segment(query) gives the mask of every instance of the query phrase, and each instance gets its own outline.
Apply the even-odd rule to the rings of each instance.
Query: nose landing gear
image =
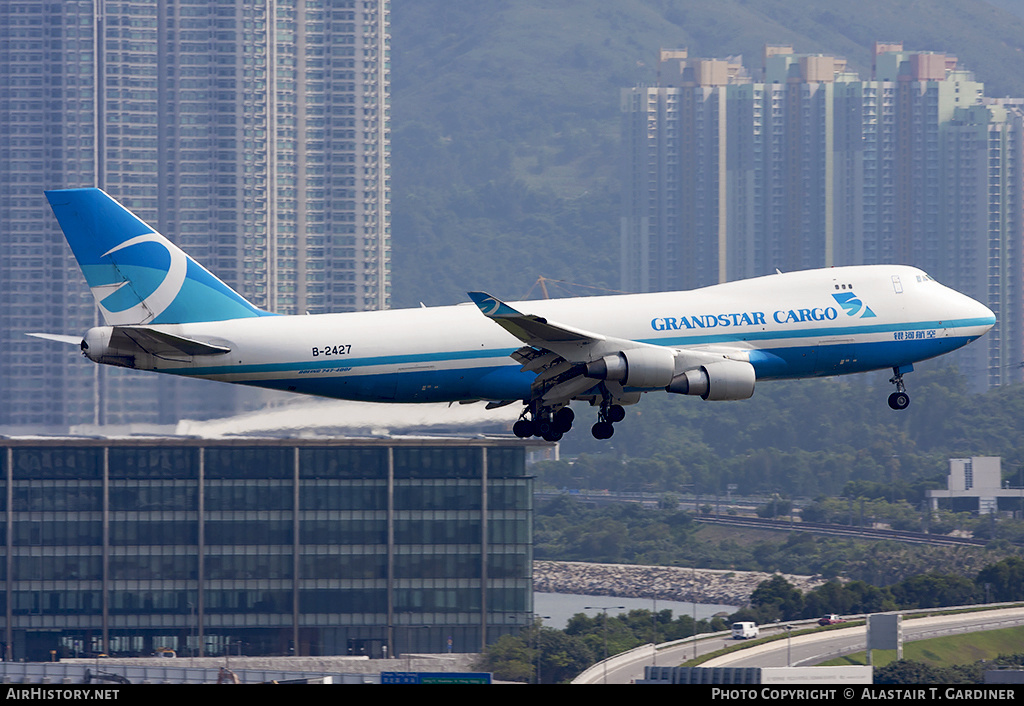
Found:
[[[892,410],[902,410],[907,408],[910,403],[910,399],[909,395],[906,391],[903,379],[903,373],[913,371],[913,366],[905,366],[901,367],[893,367],[894,376],[888,381],[896,386],[896,391],[888,396],[888,404]]]

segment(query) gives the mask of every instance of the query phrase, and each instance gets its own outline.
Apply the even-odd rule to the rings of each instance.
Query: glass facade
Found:
[[[172,423],[180,419],[226,416],[260,401],[240,389],[220,390],[191,381],[159,378],[125,370],[97,369],[76,350],[27,337],[25,332],[82,332],[98,323],[96,305],[43,196],[43,190],[87,186],[103,188],[256,305],[283,314],[339,312],[389,308],[391,293],[390,236],[390,3],[385,0],[63,0],[5,0],[0,3],[0,195],[0,385],[7,403],[0,408],[0,425],[61,433],[76,424]]]
[[[478,652],[483,645],[530,622],[532,611],[532,483],[525,471],[525,446],[520,442],[485,440],[335,440],[330,442],[265,440],[218,442],[173,439],[125,440],[0,440],[0,480],[4,485],[0,572],[5,580],[4,654],[7,659],[48,659],[52,649],[66,656],[97,654],[149,654],[164,647],[180,654],[320,655],[337,654],[399,655],[409,652]]]

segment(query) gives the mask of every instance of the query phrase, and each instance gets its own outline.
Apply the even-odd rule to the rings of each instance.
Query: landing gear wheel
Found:
[[[542,434],[542,438],[547,441],[552,442],[557,442],[562,438],[563,434],[562,432],[555,429],[550,429],[547,433]]]
[[[528,438],[533,436],[535,432],[535,425],[531,421],[524,419],[519,419],[513,426],[513,433],[519,438]]]
[[[607,414],[607,421],[614,423],[621,422],[624,418],[626,413],[623,406],[615,404],[608,407]]]
[[[556,412],[553,418],[554,428],[561,433],[566,433],[571,429],[575,416],[574,412],[568,407],[563,407]]]
[[[534,422],[535,434],[543,438],[547,439],[549,435],[555,432],[556,428],[554,423],[550,417],[538,419]]]
[[[894,376],[888,381],[896,386],[896,392],[892,393],[888,398],[888,404],[892,410],[902,410],[907,408],[910,403],[910,398],[906,391],[905,385],[903,381],[904,368],[893,367]],[[909,372],[913,369],[912,366],[904,371]]]
[[[888,403],[891,409],[896,410],[902,410],[907,408],[911,402],[908,394],[904,392],[893,392],[888,398]]]
[[[610,438],[614,433],[614,428],[612,422],[600,421],[593,425],[592,430],[592,434],[595,439],[603,440]]]

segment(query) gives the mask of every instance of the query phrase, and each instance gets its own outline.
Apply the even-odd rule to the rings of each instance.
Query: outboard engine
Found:
[[[753,394],[755,383],[755,374],[753,366],[749,362],[728,360],[710,363],[683,372],[672,379],[666,388],[668,392],[690,395],[698,395],[705,400],[737,400],[750,398]]]

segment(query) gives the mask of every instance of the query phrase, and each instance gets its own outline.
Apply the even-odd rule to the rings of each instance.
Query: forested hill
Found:
[[[854,4],[812,0],[722,0],[712,3],[689,0],[392,0],[392,184],[394,301],[396,306],[434,305],[465,300],[465,291],[481,288],[510,299],[523,296],[539,276],[613,288],[618,286],[618,226],[619,90],[654,78],[654,58],[659,48],[688,48],[693,56],[744,55],[747,66],[758,67],[764,43],[792,45],[797,52],[846,56],[853,69],[868,77],[873,41],[903,41],[906,49],[944,51],[955,55],[984,82],[989,96],[1024,96],[1024,23],[1018,15],[981,0],[866,0]],[[995,0],[999,5],[1020,11],[1022,0]]]
[[[666,394],[651,393],[629,411],[609,442],[597,442],[585,431],[590,409],[577,409],[581,424],[561,441],[562,456],[576,461],[553,464],[538,475],[552,486],[621,490],[697,490],[706,494],[723,493],[733,483],[740,494],[779,493],[787,497],[812,497],[841,494],[849,481],[865,484],[858,492],[869,496],[923,499],[923,489],[945,487],[950,458],[990,455],[1003,457],[1003,477],[1017,488],[1024,480],[1024,385],[1005,386],[980,394],[968,394],[964,381],[954,369],[937,367],[941,360],[921,365],[905,378],[913,401],[907,410],[895,413],[884,402],[891,388],[883,373],[816,380],[760,383],[752,399],[734,402],[712,402]],[[885,493],[866,493],[867,488],[887,487]]]

